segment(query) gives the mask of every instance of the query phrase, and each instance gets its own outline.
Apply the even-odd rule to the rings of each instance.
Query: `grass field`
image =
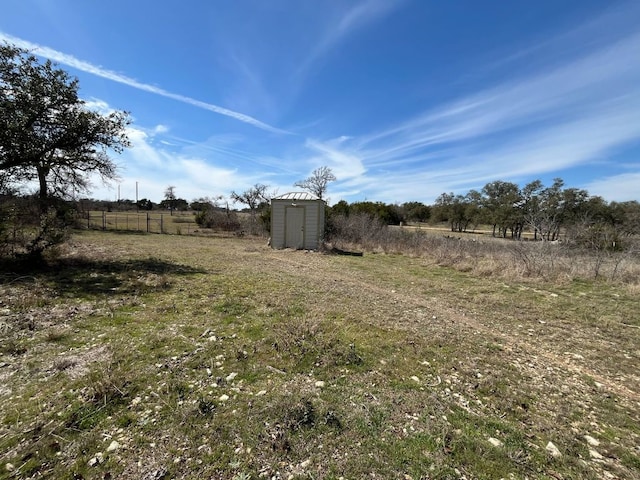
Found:
[[[561,282],[515,281],[454,270],[425,257],[373,254],[356,257],[269,249],[263,240],[90,232],[78,233],[50,267],[37,272],[3,271],[0,283],[0,478],[121,478],[132,479],[213,478],[379,479],[460,478],[640,479],[640,321],[637,290],[613,283],[578,280]]]

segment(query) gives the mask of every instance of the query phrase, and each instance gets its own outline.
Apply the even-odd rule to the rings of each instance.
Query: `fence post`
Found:
[[[149,212],[147,212],[146,215],[146,232],[149,233],[150,229],[150,219]]]
[[[103,224],[102,229],[105,230],[106,230],[106,211],[103,210],[102,221]]]
[[[87,228],[89,231],[90,227],[90,211],[87,211]]]
[[[161,214],[160,223],[160,232],[161,234],[164,233],[164,229],[163,220],[164,214]]]

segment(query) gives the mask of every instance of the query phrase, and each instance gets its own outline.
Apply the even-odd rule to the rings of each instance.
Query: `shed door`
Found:
[[[285,248],[289,248],[302,249],[304,246],[304,207],[287,207],[286,210],[285,229],[286,233]]]

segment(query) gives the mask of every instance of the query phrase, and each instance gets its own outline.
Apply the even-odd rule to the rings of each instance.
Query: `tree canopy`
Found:
[[[90,109],[78,95],[79,87],[78,80],[49,61],[40,62],[36,56],[23,49],[3,43],[0,47],[0,177],[15,185],[38,181],[41,205],[45,205],[50,197],[72,197],[77,193],[86,191],[90,188],[89,175],[96,174],[103,180],[111,180],[117,177],[117,167],[108,154],[112,151],[118,153],[130,145],[126,133],[126,127],[130,122],[128,113],[119,111],[103,114]]]

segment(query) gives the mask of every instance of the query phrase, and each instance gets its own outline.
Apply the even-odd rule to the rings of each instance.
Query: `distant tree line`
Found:
[[[389,225],[398,225],[404,222],[428,222],[432,224],[447,224],[452,232],[461,233],[476,229],[481,225],[490,229],[492,236],[521,240],[523,232],[529,232],[533,240],[554,241],[561,239],[593,248],[622,248],[625,240],[634,235],[640,234],[640,205],[637,201],[609,202],[598,196],[591,196],[586,190],[575,188],[565,188],[563,180],[557,177],[550,186],[545,186],[539,179],[520,187],[514,183],[497,180],[486,184],[480,191],[471,190],[465,194],[443,193],[439,195],[433,205],[426,205],[419,202],[409,202],[399,205],[368,201],[349,203],[341,200],[328,210],[328,218],[363,214]]]

